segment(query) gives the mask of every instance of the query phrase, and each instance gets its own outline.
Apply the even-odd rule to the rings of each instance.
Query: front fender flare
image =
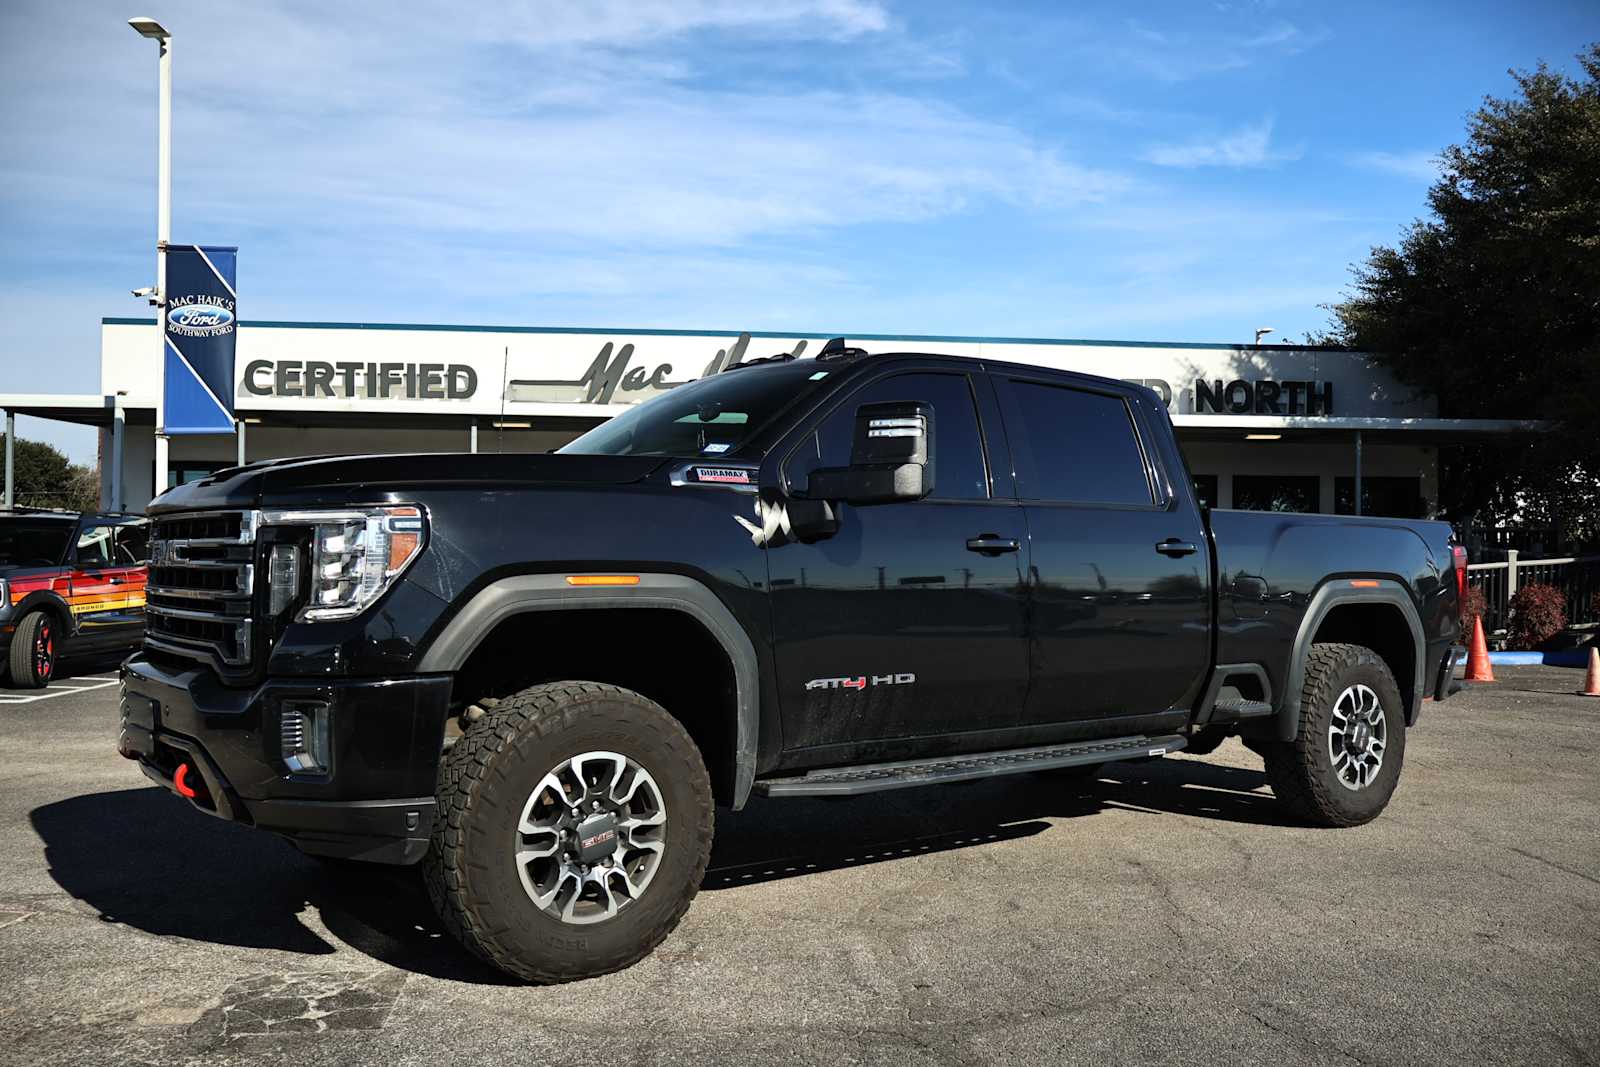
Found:
[[[734,810],[742,809],[750,793],[755,775],[759,721],[759,664],[753,642],[726,606],[702,582],[680,574],[640,573],[637,585],[571,587],[562,575],[544,574],[515,576],[495,581],[478,592],[443,628],[420,660],[418,672],[447,673],[459,670],[484,638],[503,620],[530,611],[636,608],[679,610],[703,624],[730,658],[735,675],[737,709],[734,746]]]

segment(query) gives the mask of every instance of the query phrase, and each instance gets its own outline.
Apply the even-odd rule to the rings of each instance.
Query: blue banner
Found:
[[[166,257],[167,300],[164,345],[164,429],[167,434],[215,434],[235,432],[233,401],[237,317],[235,283],[237,248],[169,244]]]

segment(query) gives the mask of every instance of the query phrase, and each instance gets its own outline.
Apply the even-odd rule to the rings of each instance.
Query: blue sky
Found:
[[[153,281],[155,49],[124,24],[134,13],[158,17],[175,35],[174,240],[239,245],[240,310],[248,318],[1240,341],[1265,324],[1291,340],[1322,326],[1354,263],[1422,211],[1435,151],[1456,139],[1483,95],[1509,93],[1508,67],[1576,69],[1571,57],[1600,31],[1590,2],[1309,4],[1296,2],[955,4],[885,0],[693,0],[485,5],[273,2],[123,4],[8,1],[0,11],[0,88],[6,100],[0,182],[0,392],[97,392],[99,317],[146,313],[127,291]],[[92,460],[93,434],[27,421],[19,429]]]

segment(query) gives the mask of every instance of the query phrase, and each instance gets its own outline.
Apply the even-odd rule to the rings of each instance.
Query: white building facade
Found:
[[[739,332],[245,321],[238,330],[233,399],[243,434],[170,437],[169,484],[201,476],[239,461],[309,455],[460,451],[543,452],[557,447],[619,411],[732,362],[787,352],[816,353],[830,336]],[[1528,432],[1533,426],[1513,420],[1438,420],[1432,402],[1399,385],[1364,353],[1320,347],[964,337],[853,335],[847,341],[871,352],[932,352],[1060,368],[1147,383],[1166,400],[1200,492],[1213,506],[1349,513],[1361,513],[1415,517],[1431,514],[1438,499],[1439,447],[1481,435]],[[155,440],[161,345],[154,320],[103,319],[99,392],[88,395],[0,395],[5,411],[99,426],[103,507],[138,511],[163,487],[155,485]]]

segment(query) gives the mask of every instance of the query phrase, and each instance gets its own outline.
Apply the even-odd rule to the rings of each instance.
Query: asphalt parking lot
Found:
[[[1284,824],[1252,754],[1232,742],[1214,755],[1111,767],[1085,785],[1029,776],[850,800],[765,802],[723,817],[706,886],[680,929],[641,966],[600,980],[545,989],[514,986],[468,959],[438,928],[419,889],[406,877],[329,872],[280,841],[196,814],[114,754],[115,686],[0,707],[0,1045],[8,1062],[41,1064],[838,1063],[1592,1063],[1600,1054],[1600,774],[1594,763],[1600,701],[1570,696],[1580,672],[1531,666],[1498,670],[1500,681],[1425,709],[1394,804],[1378,822],[1359,830],[1320,831]]]

